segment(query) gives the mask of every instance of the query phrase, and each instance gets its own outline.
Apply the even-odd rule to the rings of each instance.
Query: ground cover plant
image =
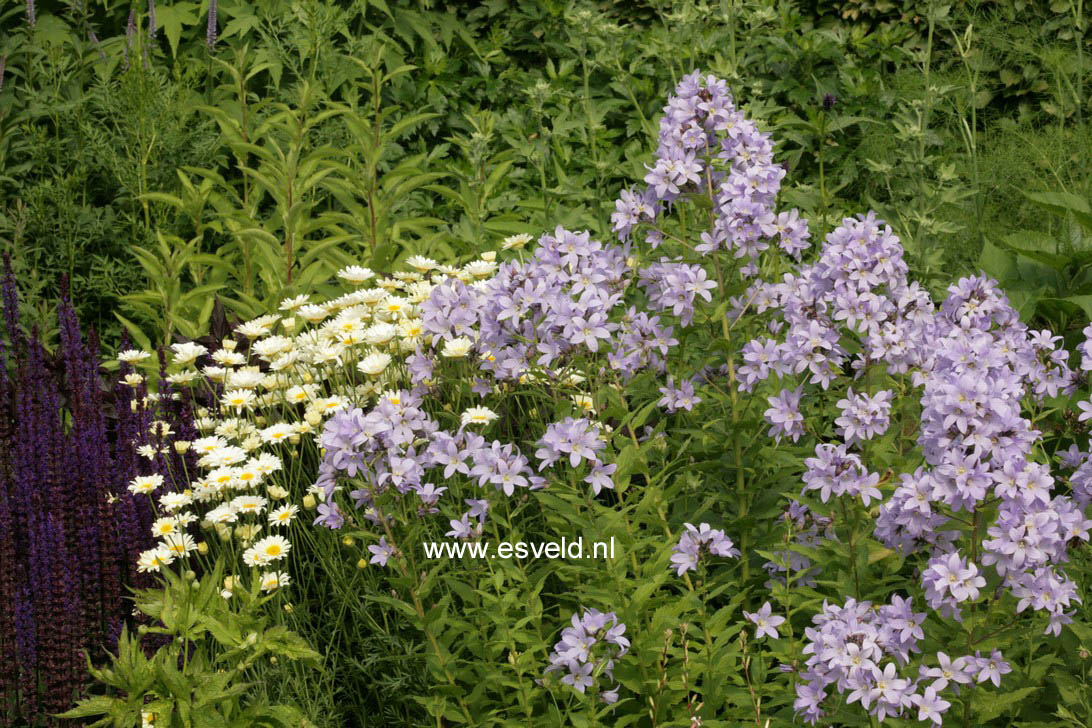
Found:
[[[27,254],[27,210],[16,203],[4,300],[12,368],[2,391],[14,420],[0,500],[0,547],[5,569],[0,656],[18,669],[0,697],[5,723],[182,726],[487,725],[491,726],[1088,725],[1089,535],[1092,333],[1087,276],[1089,213],[1068,141],[1084,134],[1084,75],[1058,70],[1060,87],[1012,84],[990,56],[1001,41],[951,18],[979,19],[977,7],[837,8],[862,24],[814,25],[792,6],[630,7],[634,28],[624,30],[598,7],[520,5],[484,39],[473,24],[499,15],[492,5],[445,17],[427,8],[353,8],[317,2],[265,9],[242,4],[130,6],[126,34],[104,43],[94,28],[124,9],[72,6],[64,19],[32,4],[18,8],[17,50],[56,64],[81,43],[98,78],[157,84],[206,121],[177,128],[220,135],[203,160],[161,160],[160,130],[139,112],[127,120],[147,144],[136,163],[129,222],[146,288],[126,291],[117,356],[98,365],[95,334],[84,346],[65,282],[58,327],[46,327],[42,271]],[[1083,8],[1050,9],[1043,37],[1084,54]],[[997,185],[984,170],[1021,168],[1021,153],[1052,178],[1041,193]],[[492,79],[506,53],[511,66],[496,78],[529,80],[524,105],[490,110],[504,95]],[[688,51],[670,56],[670,84],[650,60],[685,35]],[[988,145],[996,137],[1034,142],[1010,159]],[[18,94],[12,107],[25,133],[33,113]],[[31,301],[15,296],[14,272],[30,277]],[[22,64],[16,76],[25,92],[40,67]],[[347,52],[317,40],[337,30]],[[44,127],[62,141],[69,117]],[[994,73],[1010,90],[990,100]],[[545,74],[518,65],[545,56]]]

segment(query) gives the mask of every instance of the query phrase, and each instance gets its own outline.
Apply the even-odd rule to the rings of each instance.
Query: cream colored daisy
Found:
[[[451,358],[463,358],[467,356],[471,348],[472,344],[471,340],[466,337],[458,337],[445,342],[441,353],[444,357]]]
[[[158,474],[151,474],[153,475],[139,476],[132,480],[128,486],[128,490],[135,494],[149,494],[163,485],[164,479],[162,475]]]
[[[487,408],[478,406],[480,407],[472,407],[463,412],[461,416],[461,422],[464,426],[469,425],[487,424],[497,419],[498,417],[497,413]]]

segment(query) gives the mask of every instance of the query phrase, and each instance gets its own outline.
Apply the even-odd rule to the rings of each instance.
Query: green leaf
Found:
[[[973,709],[979,719],[978,726],[1003,714],[1006,710],[1019,703],[1033,693],[1041,689],[1037,687],[1029,687],[1003,693],[980,693],[974,702]]]
[[[227,38],[237,34],[242,35],[259,26],[260,20],[253,14],[248,13],[238,15],[226,24],[221,34],[221,38]]]
[[[987,274],[1003,283],[1013,280],[1017,275],[1017,268],[1012,258],[1012,254],[988,241],[984,244],[979,260],[979,265]]]
[[[63,713],[59,714],[59,717],[71,719],[88,717],[107,714],[119,706],[124,706],[124,701],[119,699],[106,696],[97,696],[82,700],[77,706]]]
[[[146,351],[154,351],[155,349],[150,340],[136,324],[115,312],[115,316],[125,327],[133,338],[135,343],[141,347]]]
[[[171,49],[172,58],[176,57],[183,26],[194,26],[199,22],[195,12],[198,7],[196,3],[183,1],[157,7],[157,18],[159,25],[163,28]]]

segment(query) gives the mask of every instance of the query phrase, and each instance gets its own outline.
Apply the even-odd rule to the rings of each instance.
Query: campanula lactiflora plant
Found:
[[[1020,698],[1048,687],[1056,646],[1074,633],[1081,591],[1067,570],[1089,538],[1092,464],[1072,432],[1046,425],[1092,418],[1086,395],[1090,328],[1075,360],[1052,332],[1028,330],[994,282],[982,276],[960,279],[940,302],[910,277],[898,237],[872,213],[848,218],[817,242],[800,212],[776,206],[785,170],[774,162],[774,140],[749,119],[722,80],[695,72],[681,80],[660,121],[658,147],[641,185],[622,191],[610,220],[613,240],[559,227],[538,237],[511,235],[500,247],[455,267],[413,255],[398,272],[347,266],[337,274],[345,292],[333,298],[298,294],[215,345],[176,342],[165,379],[198,404],[188,459],[167,475],[189,486],[160,494],[158,481],[133,477],[130,491],[151,493],[160,542],[140,555],[140,569],[174,575],[200,561],[203,543],[226,571],[220,597],[226,610],[241,609],[259,593],[320,646],[360,622],[405,666],[401,724],[690,726],[863,725],[878,721],[971,726],[1036,715]],[[498,556],[498,543],[557,541],[585,540],[583,553],[554,559]],[[310,622],[299,614],[316,595],[341,615],[339,623]],[[357,663],[337,666],[339,680],[368,682]],[[434,552],[436,542],[488,549]],[[592,556],[590,541],[615,545],[606,556]],[[409,655],[396,650],[400,639],[417,640]]]

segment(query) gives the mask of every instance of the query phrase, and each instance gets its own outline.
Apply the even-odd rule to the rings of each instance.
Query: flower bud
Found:
[[[306,494],[303,499],[303,504],[306,509],[311,510],[316,507],[316,497],[312,494]]]

